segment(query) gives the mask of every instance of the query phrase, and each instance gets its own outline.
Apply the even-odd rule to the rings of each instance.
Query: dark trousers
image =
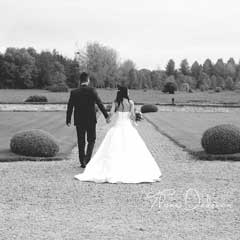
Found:
[[[81,164],[84,165],[85,165],[90,161],[94,147],[95,142],[96,138],[96,125],[94,122],[93,124],[85,125],[76,125],[77,134],[78,140],[79,158]],[[87,142],[88,142],[87,147],[87,151],[85,154],[85,147],[86,143],[85,139],[87,134]]]

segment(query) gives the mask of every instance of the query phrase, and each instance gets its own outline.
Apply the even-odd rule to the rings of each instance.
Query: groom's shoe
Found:
[[[80,164],[82,165],[79,167],[84,168],[87,166],[85,164]]]
[[[84,168],[86,167],[86,164],[84,160],[80,160],[80,164],[81,166],[79,167]]]

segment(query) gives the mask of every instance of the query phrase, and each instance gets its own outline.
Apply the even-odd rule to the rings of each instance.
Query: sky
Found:
[[[98,42],[104,45],[115,49],[119,56],[120,62],[129,59],[134,61],[137,68],[163,69],[171,57],[178,65],[182,59],[187,58],[190,64],[196,60],[202,63],[207,57],[215,61],[219,58],[223,58],[226,62],[231,56],[238,62],[240,58],[240,0],[234,0],[117,0],[20,0],[0,0],[0,52],[4,52],[7,47],[34,47],[37,51],[57,49],[62,55],[72,58],[77,48],[84,49],[88,42]]]

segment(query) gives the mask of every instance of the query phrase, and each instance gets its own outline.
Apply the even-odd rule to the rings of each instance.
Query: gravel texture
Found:
[[[18,103],[14,104],[0,103],[0,111],[22,111],[26,112],[41,111],[47,112],[45,111],[54,111],[52,112],[61,111],[66,111],[67,109],[67,104],[61,104],[63,103],[58,104],[50,103],[43,103],[33,104],[23,103],[25,104]],[[204,106],[199,105],[193,106],[166,106],[162,105],[164,106],[158,106],[158,111],[163,112],[207,112],[211,113],[218,112],[240,112],[240,107],[238,108],[230,107],[224,107]],[[142,105],[143,104],[141,104],[137,104],[139,110]]]

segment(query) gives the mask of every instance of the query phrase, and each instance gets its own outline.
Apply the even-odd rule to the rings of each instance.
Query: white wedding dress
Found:
[[[130,111],[126,112],[119,111],[118,110],[114,126],[110,128],[97,151],[86,167],[83,173],[76,175],[75,178],[81,181],[105,182],[114,183],[131,183],[152,182],[159,181],[161,176],[161,172],[158,166],[141,137],[135,128],[130,117],[132,111],[130,106]]]

